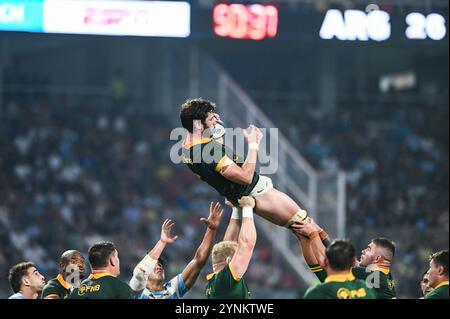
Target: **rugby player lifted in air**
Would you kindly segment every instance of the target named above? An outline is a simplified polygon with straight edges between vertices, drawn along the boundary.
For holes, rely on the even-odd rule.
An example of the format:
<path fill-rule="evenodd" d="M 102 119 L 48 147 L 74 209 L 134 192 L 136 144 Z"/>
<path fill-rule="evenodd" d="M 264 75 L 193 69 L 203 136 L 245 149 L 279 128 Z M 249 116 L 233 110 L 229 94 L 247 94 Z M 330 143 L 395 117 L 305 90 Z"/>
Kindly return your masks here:
<path fill-rule="evenodd" d="M 185 102 L 181 107 L 180 117 L 182 125 L 187 131 L 187 136 L 183 144 L 183 160 L 196 175 L 215 189 L 238 208 L 237 200 L 244 196 L 255 197 L 256 205 L 254 209 L 257 214 L 277 225 L 289 228 L 294 222 L 305 220 L 307 216 L 307 211 L 301 209 L 294 200 L 284 193 L 279 191 L 273 187 L 271 179 L 265 176 L 261 176 L 255 172 L 259 145 L 263 137 L 262 133 L 255 125 L 250 125 L 251 132 L 243 131 L 245 138 L 249 145 L 249 150 L 244 163 L 230 148 L 210 137 L 211 133 L 215 128 L 219 118 L 214 103 L 203 99 L 192 99 Z"/>

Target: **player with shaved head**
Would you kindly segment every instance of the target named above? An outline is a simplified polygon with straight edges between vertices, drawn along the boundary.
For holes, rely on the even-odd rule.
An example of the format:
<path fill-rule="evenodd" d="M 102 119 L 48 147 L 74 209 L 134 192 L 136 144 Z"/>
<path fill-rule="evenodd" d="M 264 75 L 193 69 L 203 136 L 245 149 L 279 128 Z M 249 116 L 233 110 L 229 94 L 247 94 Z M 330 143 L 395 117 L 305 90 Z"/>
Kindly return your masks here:
<path fill-rule="evenodd" d="M 49 281 L 42 292 L 41 299 L 64 299 L 68 297 L 72 286 L 79 287 L 79 282 L 83 279 L 85 271 L 85 261 L 83 256 L 78 250 L 68 250 L 61 255 L 59 264 L 60 268 L 60 272 L 57 277 Z"/>

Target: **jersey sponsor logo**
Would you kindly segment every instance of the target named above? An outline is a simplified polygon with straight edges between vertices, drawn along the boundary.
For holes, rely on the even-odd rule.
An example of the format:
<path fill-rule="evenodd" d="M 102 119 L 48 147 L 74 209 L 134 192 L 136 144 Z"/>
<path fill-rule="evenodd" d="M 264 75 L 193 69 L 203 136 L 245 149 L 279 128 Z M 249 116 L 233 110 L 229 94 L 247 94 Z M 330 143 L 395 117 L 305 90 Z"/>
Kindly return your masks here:
<path fill-rule="evenodd" d="M 259 194 L 265 190 L 263 189 L 260 189 L 255 191 L 257 192 L 255 193 Z"/>
<path fill-rule="evenodd" d="M 100 284 L 96 284 L 98 285 L 92 286 L 83 285 L 79 288 L 78 293 L 79 296 L 83 296 L 84 294 L 93 292 L 97 292 L 101 289 L 101 285 Z"/>
<path fill-rule="evenodd" d="M 394 280 L 388 280 L 387 283 L 389 289 L 392 290 L 395 288 L 395 284 Z"/>
<path fill-rule="evenodd" d="M 362 298 L 366 296 L 366 290 L 363 288 L 361 288 L 357 290 L 352 290 L 345 288 L 340 288 L 337 293 L 337 298 L 340 299 L 347 299 Z"/>

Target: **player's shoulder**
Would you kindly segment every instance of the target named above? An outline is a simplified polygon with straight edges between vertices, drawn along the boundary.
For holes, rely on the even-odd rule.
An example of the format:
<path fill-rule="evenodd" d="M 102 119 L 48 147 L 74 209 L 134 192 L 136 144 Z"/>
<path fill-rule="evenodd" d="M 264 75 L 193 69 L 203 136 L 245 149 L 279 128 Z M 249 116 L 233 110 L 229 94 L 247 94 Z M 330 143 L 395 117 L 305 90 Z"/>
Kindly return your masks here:
<path fill-rule="evenodd" d="M 367 267 L 363 266 L 356 266 L 352 268 L 352 274 L 358 279 L 365 279 L 369 274 L 370 276 L 371 271 L 369 271 Z"/>
<path fill-rule="evenodd" d="M 176 285 L 180 285 L 178 284 L 184 282 L 183 279 L 181 272 L 180 274 L 178 274 L 169 280 L 170 281 L 165 282 L 164 286 L 167 287 L 173 286 Z"/>
<path fill-rule="evenodd" d="M 425 299 L 449 299 L 449 286 L 447 285 L 435 289 L 433 290 L 425 296 Z"/>
<path fill-rule="evenodd" d="M 57 279 L 58 278 L 53 278 L 49 280 L 44 287 L 44 291 L 46 288 L 57 287 L 61 286 L 61 285 Z"/>
<path fill-rule="evenodd" d="M 103 277 L 108 281 L 111 282 L 111 283 L 121 287 L 131 289 L 127 283 L 116 277 L 112 276 Z"/>
<path fill-rule="evenodd" d="M 227 264 L 226 266 L 219 271 L 210 274 L 206 277 L 208 281 L 209 282 L 213 282 L 215 283 L 220 282 L 224 280 L 227 280 L 232 277 L 231 273 L 230 264 Z"/>
<path fill-rule="evenodd" d="M 42 298 L 44 298 L 49 295 L 52 294 L 56 294 L 60 295 L 60 294 L 64 289 L 64 288 L 61 284 L 57 279 L 58 278 L 54 278 L 50 280 L 49 280 L 44 287 L 41 294 Z"/>
<path fill-rule="evenodd" d="M 318 283 L 317 285 L 309 287 L 306 291 L 304 295 L 304 299 L 316 299 L 322 295 L 323 291 L 325 291 L 327 288 L 327 283 Z"/>
<path fill-rule="evenodd" d="M 115 284 L 118 288 L 120 290 L 121 298 L 131 298 L 132 296 L 132 290 L 130 286 L 125 282 L 117 278 L 116 279 L 116 284 Z"/>

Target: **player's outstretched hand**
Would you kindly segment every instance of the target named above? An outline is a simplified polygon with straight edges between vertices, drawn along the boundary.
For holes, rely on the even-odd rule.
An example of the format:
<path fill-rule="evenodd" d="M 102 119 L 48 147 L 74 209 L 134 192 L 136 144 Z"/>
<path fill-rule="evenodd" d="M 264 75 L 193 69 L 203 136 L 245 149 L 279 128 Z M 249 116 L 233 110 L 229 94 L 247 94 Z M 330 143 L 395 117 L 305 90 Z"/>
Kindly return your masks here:
<path fill-rule="evenodd" d="M 160 241 L 166 244 L 171 244 L 175 242 L 178 238 L 178 236 L 171 236 L 171 230 L 175 223 L 173 223 L 171 219 L 166 219 L 163 224 L 162 227 Z"/>
<path fill-rule="evenodd" d="M 210 213 L 208 219 L 204 218 L 199 219 L 206 224 L 211 230 L 215 230 L 219 227 L 221 218 L 223 214 L 224 209 L 223 211 L 222 207 L 219 202 L 215 203 L 211 202 L 210 207 Z"/>
<path fill-rule="evenodd" d="M 255 199 L 253 197 L 249 196 L 242 196 L 238 201 L 239 205 L 242 207 L 249 207 L 253 209 L 255 206 Z"/>
<path fill-rule="evenodd" d="M 255 143 L 260 144 L 261 141 L 263 137 L 261 130 L 254 125 L 249 125 L 250 133 L 246 130 L 243 130 L 243 133 L 245 138 L 249 144 L 251 143 Z"/>

